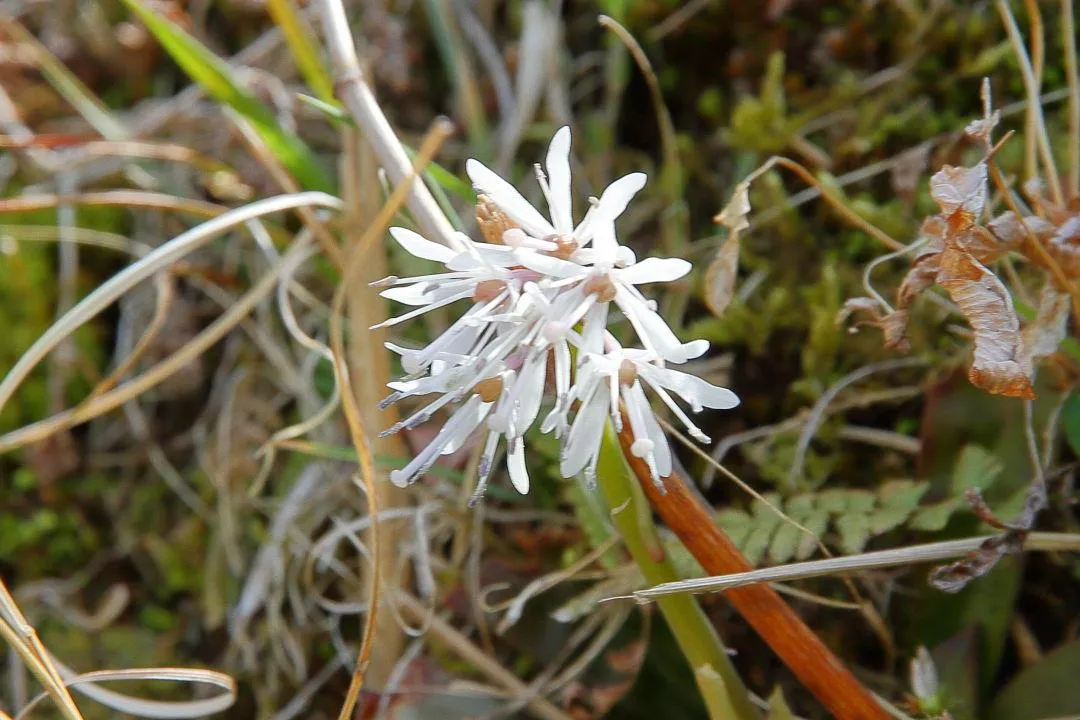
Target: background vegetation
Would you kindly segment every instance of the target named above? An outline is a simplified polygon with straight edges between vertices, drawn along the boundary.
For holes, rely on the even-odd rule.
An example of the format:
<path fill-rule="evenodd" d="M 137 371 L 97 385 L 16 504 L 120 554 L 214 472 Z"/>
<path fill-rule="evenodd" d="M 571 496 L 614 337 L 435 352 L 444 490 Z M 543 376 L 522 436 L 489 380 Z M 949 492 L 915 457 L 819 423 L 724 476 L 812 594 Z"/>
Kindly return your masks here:
<path fill-rule="evenodd" d="M 61 342 L 0 412 L 0 577 L 47 649 L 77 672 L 124 667 L 212 667 L 236 678 L 236 703 L 220 717 L 337 717 L 362 635 L 371 575 L 368 501 L 326 354 L 342 257 L 360 248 L 363 267 L 343 291 L 353 391 L 368 430 L 393 423 L 374 407 L 394 369 L 369 326 L 386 315 L 365 282 L 425 269 L 387 244 L 362 242 L 391 189 L 367 140 L 340 108 L 317 5 L 281 0 L 1 0 L 0 5 L 0 369 L 6 371 L 64 312 L 135 259 L 226 209 L 304 188 L 342 197 L 343 217 L 283 212 L 232 229 L 140 284 Z M 938 211 L 927 182 L 942 165 L 973 165 L 984 151 L 962 131 L 984 113 L 979 87 L 987 76 L 1005 130 L 1020 130 L 994 157 L 1011 182 L 1022 175 L 1030 126 L 1020 63 L 993 2 L 654 0 L 583 3 L 364 0 L 344 3 L 379 105 L 411 149 L 442 114 L 456 125 L 425 172 L 440 204 L 467 231 L 476 227 L 463 161 L 474 156 L 515 178 L 528 178 L 554 128 L 571 123 L 585 194 L 628 170 L 646 170 L 651 181 L 619 227 L 636 251 L 690 258 L 698 270 L 660 303 L 665 316 L 683 336 L 709 338 L 715 350 L 693 370 L 741 395 L 740 409 L 702 416 L 712 460 L 672 442 L 721 524 L 754 565 L 767 566 L 991 533 L 964 496 L 977 488 L 1001 519 L 1018 515 L 1032 479 L 1029 427 L 1035 434 L 1050 494 L 1038 530 L 1078 533 L 1074 474 L 1080 449 L 1080 400 L 1072 394 L 1079 356 L 1068 340 L 1037 375 L 1035 403 L 987 394 L 967 383 L 972 331 L 943 294 L 929 292 L 912 307 L 907 355 L 884 347 L 878 330 L 836 322 L 846 300 L 865 295 L 864 270 L 888 251 L 881 236 L 912 243 L 924 218 Z M 597 601 L 644 587 L 596 493 L 557 476 L 558 447 L 536 437 L 531 455 L 534 490 L 523 498 L 497 477 L 482 507 L 468 508 L 476 458 L 462 451 L 406 492 L 382 489 L 381 592 L 398 604 L 379 616 L 357 717 L 448 718 L 503 714 L 567 718 L 708 718 L 691 672 L 653 606 Z M 929 587 L 925 563 L 794 582 L 784 596 L 867 686 L 911 716 L 1020 720 L 1080 715 L 1080 565 L 1074 552 L 1011 554 L 955 595 Z M 745 682 L 776 717 L 825 717 L 823 710 L 718 594 L 700 598 Z M 1077 139 L 1066 111 L 1070 54 L 1060 3 L 1029 0 L 1012 8 L 1041 70 L 1045 124 L 1062 168 Z M 724 256 L 727 231 L 713 220 L 745 177 L 776 153 L 802 163 L 806 176 L 775 168 L 750 186 L 750 226 Z M 153 371 L 218 322 L 224 335 L 152 388 L 123 395 L 124 381 Z M 13 715 L 41 689 L 15 653 L 6 655 L 0 709 Z M 427 425 L 372 445 L 379 472 L 398 466 L 435 431 Z M 1007 259 L 1002 270 L 1022 312 L 1038 305 L 1028 266 Z M 890 299 L 911 265 L 903 256 L 872 266 L 871 284 Z M 141 680 L 115 689 L 173 702 L 193 695 L 187 685 Z M 323 253 L 282 270 L 280 257 L 295 236 L 314 235 Z M 684 578 L 702 574 L 693 559 L 665 532 L 667 552 Z M 451 316 L 437 312 L 407 330 L 420 342 Z M 635 38 L 653 70 L 643 73 L 613 23 Z M 912 684 L 911 660 L 923 677 L 935 666 L 941 685 Z M 117 712 L 78 698 L 86 719 Z M 820 545 L 771 510 L 766 501 L 820 537 Z M 736 282 L 706 274 L 717 256 Z M 880 237 L 849 221 L 838 207 L 879 228 Z M 323 423 L 291 431 L 332 403 Z M 120 397 L 107 411 L 93 410 L 100 397 Z M 251 313 L 228 314 L 250 299 Z"/>

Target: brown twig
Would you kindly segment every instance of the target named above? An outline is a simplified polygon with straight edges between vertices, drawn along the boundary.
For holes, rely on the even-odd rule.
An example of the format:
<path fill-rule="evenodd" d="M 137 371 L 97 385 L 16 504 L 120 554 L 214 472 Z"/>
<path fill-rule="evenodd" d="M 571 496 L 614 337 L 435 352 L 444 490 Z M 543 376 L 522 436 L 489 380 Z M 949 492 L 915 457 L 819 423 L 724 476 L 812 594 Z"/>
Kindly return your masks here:
<path fill-rule="evenodd" d="M 755 585 L 730 590 L 726 595 L 736 609 L 806 687 L 838 720 L 884 720 L 890 716 L 868 690 L 859 683 L 832 652 L 772 588 L 766 585 Z M 626 422 L 620 436 L 627 460 L 652 504 L 663 520 L 708 573 L 717 575 L 748 571 L 753 567 L 715 522 L 681 477 L 674 473 L 663 480 L 666 492 L 662 493 L 653 482 L 647 464 L 628 450 L 633 443 L 631 425 Z"/>

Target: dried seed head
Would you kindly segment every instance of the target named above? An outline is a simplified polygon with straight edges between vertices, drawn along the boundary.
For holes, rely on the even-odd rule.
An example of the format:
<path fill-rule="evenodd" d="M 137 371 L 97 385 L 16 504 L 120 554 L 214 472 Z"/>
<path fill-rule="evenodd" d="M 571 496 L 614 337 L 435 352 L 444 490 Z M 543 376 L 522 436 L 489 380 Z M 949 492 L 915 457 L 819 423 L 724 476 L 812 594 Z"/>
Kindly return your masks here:
<path fill-rule="evenodd" d="M 577 241 L 571 236 L 565 235 L 549 235 L 542 239 L 556 244 L 557 248 L 549 253 L 550 255 L 567 261 L 579 248 Z"/>
<path fill-rule="evenodd" d="M 475 389 L 476 394 L 480 396 L 481 400 L 486 403 L 495 402 L 499 397 L 503 388 L 503 380 L 499 375 L 482 380 L 476 384 Z"/>
<path fill-rule="evenodd" d="M 481 302 L 485 302 L 493 300 L 504 291 L 506 287 L 506 283 L 502 280 L 490 279 L 478 282 L 475 288 L 472 296 L 474 301 Z"/>
<path fill-rule="evenodd" d="M 494 244 L 502 244 L 504 232 L 518 227 L 487 195 L 481 194 L 477 198 L 475 213 L 478 224 L 483 235 L 488 242 Z"/>
<path fill-rule="evenodd" d="M 583 289 L 587 293 L 591 293 L 596 295 L 599 302 L 610 302 L 614 300 L 616 295 L 616 289 L 615 285 L 610 278 L 605 274 L 592 277 L 586 282 Z"/>
<path fill-rule="evenodd" d="M 636 380 L 638 375 L 635 364 L 629 360 L 625 359 L 619 365 L 618 376 L 620 384 L 626 386 L 631 386 Z"/>

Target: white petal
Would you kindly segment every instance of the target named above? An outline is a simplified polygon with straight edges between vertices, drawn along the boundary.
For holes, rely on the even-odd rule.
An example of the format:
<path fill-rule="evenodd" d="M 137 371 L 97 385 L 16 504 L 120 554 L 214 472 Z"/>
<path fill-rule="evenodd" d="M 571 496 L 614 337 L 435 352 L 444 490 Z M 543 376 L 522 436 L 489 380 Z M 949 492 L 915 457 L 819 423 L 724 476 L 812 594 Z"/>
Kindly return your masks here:
<path fill-rule="evenodd" d="M 614 220 L 624 212 L 630 201 L 644 186 L 647 181 L 647 174 L 639 172 L 634 172 L 617 179 L 606 188 L 599 201 L 599 211 Z"/>
<path fill-rule="evenodd" d="M 654 445 L 653 450 L 657 471 L 661 478 L 668 477 L 672 472 L 672 457 L 670 447 L 664 432 L 651 409 L 646 398 L 640 382 L 635 382 L 631 391 L 646 410 L 643 414 L 647 432 Z"/>
<path fill-rule="evenodd" d="M 515 429 L 518 436 L 523 435 L 534 422 L 539 412 L 543 397 L 547 366 L 547 351 L 536 354 L 535 358 L 530 358 L 522 369 L 515 384 L 512 399 L 516 406 Z"/>
<path fill-rule="evenodd" d="M 466 170 L 474 186 L 479 192 L 487 195 L 502 211 L 530 234 L 539 238 L 556 233 L 554 227 L 509 183 L 475 159 L 469 159 L 466 164 Z"/>
<path fill-rule="evenodd" d="M 426 304 L 416 309 L 395 317 L 386 320 L 370 327 L 372 330 L 395 325 L 423 314 L 435 309 L 472 296 L 472 290 L 465 291 L 453 293 L 432 303 Z"/>
<path fill-rule="evenodd" d="M 447 432 L 440 451 L 441 455 L 449 455 L 459 450 L 478 427 L 491 410 L 493 403 L 480 402 L 475 404 L 471 402 L 472 398 L 480 398 L 474 394 L 471 399 L 455 413 L 455 419 L 461 415 L 461 421 L 455 425 L 451 431 Z M 444 430 L 450 426 L 449 420 Z"/>
<path fill-rule="evenodd" d="M 586 313 L 582 335 L 583 342 L 582 351 L 590 353 L 603 353 L 603 333 L 607 326 L 609 303 L 597 303 Z"/>
<path fill-rule="evenodd" d="M 617 259 L 618 245 L 616 237 L 613 219 L 601 215 L 597 212 L 597 216 L 590 226 L 593 230 L 592 237 L 593 262 L 598 266 L 614 267 Z"/>
<path fill-rule="evenodd" d="M 512 484 L 520 494 L 525 495 L 529 492 L 530 483 L 525 461 L 523 440 L 520 436 L 512 442 L 507 457 L 507 466 Z"/>
<path fill-rule="evenodd" d="M 731 390 L 714 385 L 696 376 L 669 368 L 662 368 L 651 365 L 638 366 L 639 373 L 655 385 L 660 385 L 676 393 L 694 407 L 707 407 L 717 409 L 730 409 L 739 405 L 740 400 Z"/>
<path fill-rule="evenodd" d="M 515 257 L 519 264 L 529 269 L 550 277 L 563 278 L 569 278 L 577 276 L 584 276 L 586 269 L 576 263 L 526 250 L 516 250 Z"/>
<path fill-rule="evenodd" d="M 695 341 L 685 344 L 678 340 L 671 329 L 661 317 L 638 300 L 623 285 L 616 285 L 616 303 L 633 326 L 639 337 L 648 348 L 653 349 L 665 360 L 675 363 L 682 363 L 699 356 L 708 348 L 707 341 Z"/>
<path fill-rule="evenodd" d="M 570 429 L 568 439 L 560 460 L 560 472 L 564 478 L 570 478 L 581 472 L 598 451 L 604 429 L 609 402 L 606 389 L 597 387 L 579 410 Z"/>
<path fill-rule="evenodd" d="M 444 263 L 448 262 L 456 253 L 447 247 L 426 239 L 414 231 L 401 227 L 391 227 L 389 231 L 391 235 L 401 246 L 407 252 L 417 257 Z"/>
<path fill-rule="evenodd" d="M 650 257 L 630 266 L 612 271 L 613 275 L 621 282 L 634 285 L 658 282 L 670 282 L 683 277 L 692 269 L 692 263 L 679 258 L 658 258 Z"/>
<path fill-rule="evenodd" d="M 435 461 L 449 438 L 460 432 L 462 426 L 468 426 L 481 402 L 478 396 L 474 395 L 455 412 L 437 434 L 434 439 L 413 458 L 404 468 L 391 472 L 390 479 L 395 485 L 404 486 L 412 482 L 419 476 L 425 473 Z"/>
<path fill-rule="evenodd" d="M 545 162 L 550 194 L 550 213 L 556 231 L 560 234 L 569 234 L 573 231 L 571 189 L 571 174 L 569 160 L 571 141 L 571 132 L 569 126 L 564 126 L 556 132 L 549 147 Z"/>

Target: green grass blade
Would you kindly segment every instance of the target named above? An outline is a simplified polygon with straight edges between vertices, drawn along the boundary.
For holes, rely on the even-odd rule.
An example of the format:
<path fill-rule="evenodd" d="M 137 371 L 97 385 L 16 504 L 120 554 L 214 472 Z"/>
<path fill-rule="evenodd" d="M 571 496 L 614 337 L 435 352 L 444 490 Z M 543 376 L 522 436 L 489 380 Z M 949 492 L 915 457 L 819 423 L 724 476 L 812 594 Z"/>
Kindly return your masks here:
<path fill-rule="evenodd" d="M 270 16 L 282 32 L 284 38 L 303 77 L 317 97 L 326 102 L 334 102 L 334 85 L 332 77 L 322 56 L 319 52 L 312 29 L 298 9 L 295 0 L 267 0 L 266 4 Z"/>
<path fill-rule="evenodd" d="M 176 63 L 213 98 L 227 105 L 248 121 L 269 149 L 289 172 L 307 189 L 333 192 L 333 181 L 313 152 L 300 138 L 279 126 L 271 110 L 231 78 L 231 70 L 223 61 L 193 37 L 143 4 L 142 0 L 123 0 L 124 4 L 143 22 Z"/>

